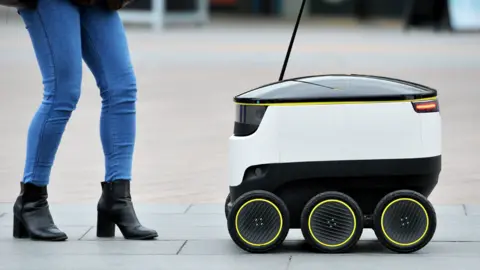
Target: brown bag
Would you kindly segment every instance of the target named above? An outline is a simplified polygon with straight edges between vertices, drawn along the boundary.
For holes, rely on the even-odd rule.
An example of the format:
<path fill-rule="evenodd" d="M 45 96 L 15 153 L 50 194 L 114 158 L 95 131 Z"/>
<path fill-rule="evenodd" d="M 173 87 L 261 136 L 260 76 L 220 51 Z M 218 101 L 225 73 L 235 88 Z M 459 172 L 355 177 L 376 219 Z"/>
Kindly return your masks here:
<path fill-rule="evenodd" d="M 107 8 L 110 10 L 119 10 L 125 7 L 133 2 L 135 0 L 104 0 Z"/>
<path fill-rule="evenodd" d="M 71 0 L 74 4 L 82 6 L 100 6 L 109 10 L 118 10 L 123 8 L 133 2 L 135 0 Z"/>
<path fill-rule="evenodd" d="M 4 6 L 9 7 L 21 9 L 26 8 L 32 8 L 30 9 L 36 8 L 37 4 L 37 1 L 35 0 L 0 0 L 0 6 Z"/>
<path fill-rule="evenodd" d="M 92 6 L 96 5 L 98 1 L 96 0 L 70 0 L 75 4 L 81 6 Z"/>

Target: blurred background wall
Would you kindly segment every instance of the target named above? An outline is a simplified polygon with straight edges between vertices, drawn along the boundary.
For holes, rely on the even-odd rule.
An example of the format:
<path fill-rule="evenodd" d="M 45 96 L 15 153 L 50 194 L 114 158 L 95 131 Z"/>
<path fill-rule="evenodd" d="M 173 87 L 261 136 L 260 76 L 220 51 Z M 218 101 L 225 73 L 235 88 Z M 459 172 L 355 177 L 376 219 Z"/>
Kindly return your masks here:
<path fill-rule="evenodd" d="M 422 26 L 432 27 L 436 30 L 470 30 L 480 31 L 480 0 L 308 0 L 303 18 L 330 20 L 337 22 L 353 21 L 355 23 L 368 23 L 376 21 L 383 21 L 401 24 L 406 28 Z M 270 19 L 275 20 L 284 19 L 295 20 L 302 0 L 137 0 L 132 4 L 121 11 L 126 22 L 148 22 L 152 24 L 159 24 L 171 22 L 205 24 L 212 19 L 220 18 L 224 21 L 247 22 L 253 18 Z M 9 17 L 14 18 L 14 11 L 10 11 Z M 0 12 L 0 18 L 7 13 Z M 6 8 L 0 7 L 0 11 Z"/>
<path fill-rule="evenodd" d="M 379 19 L 396 21 L 402 23 L 406 26 L 411 25 L 431 25 L 437 29 L 450 28 L 450 20 L 449 7 L 463 5 L 464 10 L 471 9 L 472 3 L 480 3 L 480 0 L 308 0 L 305 15 L 313 18 L 332 19 L 352 19 L 362 22 Z M 191 12 L 202 8 L 209 18 L 215 17 L 230 18 L 237 20 L 252 17 L 295 19 L 302 0 L 162 0 L 166 13 Z M 138 0 L 126 10 L 143 10 L 150 9 L 156 0 Z M 477 16 L 480 17 L 480 11 Z"/>
<path fill-rule="evenodd" d="M 427 16 L 433 12 L 444 13 L 448 0 L 422 0 L 418 1 L 412 0 L 309 0 L 307 6 L 310 16 L 321 16 L 351 18 L 360 18 L 364 19 L 371 18 L 403 19 L 409 12 L 413 8 Z M 260 15 L 274 17 L 280 17 L 286 15 L 295 14 L 298 10 L 301 0 L 209 0 L 212 14 L 227 13 L 231 14 L 254 15 Z M 195 0 L 170 0 L 169 2 L 175 2 L 177 6 L 191 7 Z"/>

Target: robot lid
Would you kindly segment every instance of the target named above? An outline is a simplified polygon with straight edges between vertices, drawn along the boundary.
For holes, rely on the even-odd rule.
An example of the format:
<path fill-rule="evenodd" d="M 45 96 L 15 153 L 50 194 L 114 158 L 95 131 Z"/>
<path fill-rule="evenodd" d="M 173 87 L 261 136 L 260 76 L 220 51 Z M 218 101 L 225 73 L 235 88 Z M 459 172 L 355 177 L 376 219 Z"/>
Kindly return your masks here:
<path fill-rule="evenodd" d="M 305 77 L 298 78 L 277 82 L 257 88 L 239 95 L 234 98 L 235 103 L 247 104 L 262 104 L 266 105 L 271 104 L 291 103 L 346 102 L 378 102 L 401 101 L 408 101 L 426 99 L 435 99 L 437 95 L 437 91 L 428 87 L 414 83 L 391 78 L 366 75 L 353 75 L 325 75 Z"/>

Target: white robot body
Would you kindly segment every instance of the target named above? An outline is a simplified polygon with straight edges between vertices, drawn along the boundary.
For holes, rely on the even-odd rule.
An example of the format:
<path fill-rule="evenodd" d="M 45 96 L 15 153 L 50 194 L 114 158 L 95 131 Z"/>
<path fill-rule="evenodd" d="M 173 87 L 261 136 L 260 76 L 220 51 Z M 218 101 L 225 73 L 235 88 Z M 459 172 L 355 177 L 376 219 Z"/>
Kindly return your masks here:
<path fill-rule="evenodd" d="M 229 158 L 230 186 L 236 186 L 241 184 L 246 169 L 254 165 L 265 164 L 322 161 L 408 159 L 441 156 L 441 118 L 439 113 L 416 113 L 410 101 L 405 102 L 396 102 L 352 104 L 332 104 L 281 106 L 272 106 L 268 108 L 256 132 L 248 136 L 231 136 L 229 140 Z"/>
<path fill-rule="evenodd" d="M 438 111 L 424 113 L 415 110 L 414 104 L 426 102 L 436 101 L 436 97 L 425 98 L 397 100 L 372 101 L 290 102 L 263 105 L 258 103 L 246 104 L 240 103 L 236 106 L 268 106 L 259 122 L 258 128 L 252 134 L 245 136 L 232 135 L 229 140 L 229 176 L 230 186 L 239 186 L 242 182 L 247 168 L 262 164 L 294 163 L 309 162 L 361 160 L 383 160 L 414 159 L 441 156 L 441 117 Z M 302 82 L 288 81 L 281 84 L 272 85 L 256 91 L 261 91 L 292 87 L 296 85 L 305 87 Z M 332 89 L 330 95 L 335 92 L 348 91 L 340 89 Z M 237 118 L 241 117 L 241 112 L 237 110 Z M 398 87 L 393 81 L 387 83 Z M 385 83 L 378 79 L 377 83 Z M 355 84 L 350 87 L 355 89 Z"/>

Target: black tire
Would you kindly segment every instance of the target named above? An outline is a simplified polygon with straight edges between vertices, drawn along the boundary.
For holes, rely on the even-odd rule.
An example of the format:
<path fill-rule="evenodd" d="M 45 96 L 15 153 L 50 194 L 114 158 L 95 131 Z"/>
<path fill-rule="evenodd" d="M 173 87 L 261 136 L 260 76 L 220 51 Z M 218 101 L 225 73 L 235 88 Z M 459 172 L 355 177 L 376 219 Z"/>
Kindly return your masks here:
<path fill-rule="evenodd" d="M 406 190 L 399 190 L 391 193 L 385 196 L 378 204 L 374 213 L 374 231 L 380 243 L 390 250 L 399 253 L 410 253 L 418 251 L 427 245 L 431 240 L 435 234 L 437 221 L 434 208 L 427 198 L 421 194 L 414 191 Z"/>
<path fill-rule="evenodd" d="M 224 209 L 225 207 L 225 215 L 228 220 L 228 217 L 230 211 L 230 207 L 232 206 L 229 206 L 229 205 L 231 201 L 231 196 L 232 195 L 228 194 L 225 200 L 225 204 Z"/>
<path fill-rule="evenodd" d="M 350 251 L 356 244 L 359 240 L 363 232 L 363 214 L 358 204 L 352 198 L 345 194 L 338 192 L 324 192 L 312 198 L 305 206 L 302 212 L 301 219 L 301 227 L 302 233 L 306 241 L 310 245 L 317 251 L 325 253 L 344 253 Z"/>
<path fill-rule="evenodd" d="M 264 191 L 251 191 L 240 196 L 233 204 L 227 219 L 229 233 L 235 244 L 244 250 L 251 253 L 265 253 L 278 247 L 285 239 L 289 231 L 290 220 L 288 208 L 281 199 L 272 193 Z"/>

